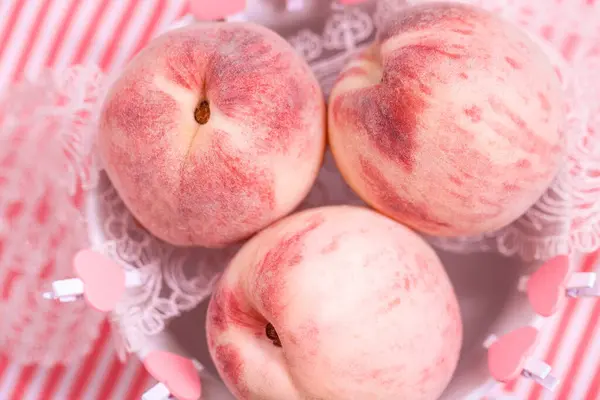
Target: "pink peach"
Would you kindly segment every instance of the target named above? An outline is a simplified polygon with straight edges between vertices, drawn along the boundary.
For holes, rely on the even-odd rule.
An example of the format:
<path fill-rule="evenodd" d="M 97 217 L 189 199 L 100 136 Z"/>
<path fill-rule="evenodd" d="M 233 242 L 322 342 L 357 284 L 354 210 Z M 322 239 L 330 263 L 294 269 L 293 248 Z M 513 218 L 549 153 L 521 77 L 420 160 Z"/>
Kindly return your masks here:
<path fill-rule="evenodd" d="M 241 249 L 224 273 L 212 297 L 207 316 L 207 334 L 211 355 L 223 380 L 238 399 L 284 400 L 346 400 L 350 399 L 373 400 L 436 400 L 450 380 L 457 363 L 462 337 L 462 326 L 456 297 L 450 282 L 435 252 L 413 231 L 369 209 L 349 206 L 336 206 L 309 210 L 290 216 L 258 234 Z"/>
<path fill-rule="evenodd" d="M 100 153 L 111 181 L 134 216 L 154 235 L 175 245 L 223 246 L 243 239 L 292 211 L 307 194 L 316 178 L 324 154 L 326 124 L 324 99 L 317 81 L 308 66 L 287 42 L 266 28 L 246 23 L 203 23 L 169 32 L 154 40 L 131 61 L 113 86 L 105 101 L 98 140 Z"/>
<path fill-rule="evenodd" d="M 554 179 L 563 158 L 563 103 L 559 78 L 550 62 L 529 36 L 502 19 L 474 6 L 450 3 L 430 3 L 406 8 L 388 19 L 379 33 L 378 42 L 346 67 L 332 91 L 329 108 L 329 138 L 336 161 L 346 180 L 365 201 L 383 213 L 420 231 L 439 236 L 472 235 L 498 229 L 514 221 L 538 200 Z"/>

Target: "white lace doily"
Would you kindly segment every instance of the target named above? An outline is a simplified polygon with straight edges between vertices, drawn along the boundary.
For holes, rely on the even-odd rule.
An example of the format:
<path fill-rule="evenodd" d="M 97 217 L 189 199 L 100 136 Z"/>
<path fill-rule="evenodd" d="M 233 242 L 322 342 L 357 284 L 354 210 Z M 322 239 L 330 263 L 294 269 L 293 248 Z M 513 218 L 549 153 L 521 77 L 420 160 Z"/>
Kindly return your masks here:
<path fill-rule="evenodd" d="M 85 221 L 82 211 L 85 191 L 95 185 L 95 173 L 87 139 L 91 138 L 102 87 L 102 77 L 97 69 L 76 67 L 64 73 L 46 73 L 34 82 L 23 82 L 10 87 L 0 95 L 0 283 L 3 289 L 0 298 L 0 350 L 16 362 L 50 364 L 74 360 L 84 355 L 92 345 L 104 316 L 81 303 L 74 303 L 62 305 L 42 299 L 41 294 L 54 280 L 72 277 L 72 258 L 77 251 L 89 245 Z"/>
<path fill-rule="evenodd" d="M 589 251 L 600 248 L 600 205 L 594 202 L 600 190 L 600 101 L 596 94 L 600 92 L 600 76 L 594 76 L 600 68 L 600 44 L 595 48 L 593 39 L 600 36 L 600 5 L 588 6 L 577 0 L 564 0 L 552 6 L 545 0 L 496 1 L 490 0 L 476 0 L 489 9 L 500 8 L 503 15 L 547 39 L 549 44 L 566 55 L 568 66 L 564 79 L 571 104 L 569 124 L 568 163 L 551 188 L 527 214 L 505 229 L 475 238 L 431 239 L 438 246 L 459 252 L 482 251 L 498 251 L 506 255 L 519 254 L 526 259 L 541 259 L 572 250 Z M 138 351 L 141 337 L 161 333 L 170 320 L 195 307 L 210 294 L 212 283 L 237 249 L 214 250 L 198 249 L 192 251 L 175 248 L 153 237 L 136 223 L 105 176 L 101 175 L 98 185 L 91 194 L 98 204 L 89 211 L 99 218 L 96 227 L 102 234 L 92 235 L 94 247 L 117 260 L 126 268 L 136 268 L 142 276 L 144 284 L 141 288 L 130 290 L 112 315 L 116 329 L 124 340 L 118 344 L 123 350 Z M 372 0 L 350 9 L 332 5 L 328 15 L 315 18 L 308 15 L 307 24 L 285 36 L 310 64 L 327 94 L 341 68 L 355 52 L 369 45 L 375 39 L 375 31 L 379 18 L 406 4 L 406 0 Z M 343 203 L 362 204 L 341 178 L 329 153 L 316 183 L 301 208 Z M 82 159 L 89 146 L 80 145 L 88 139 L 75 135 L 69 140 L 71 152 L 80 156 L 64 156 L 74 160 Z M 89 75 L 82 74 L 81 68 L 72 68 L 67 74 L 80 76 L 80 87 L 99 86 L 96 69 Z M 63 176 L 86 176 L 86 186 L 94 182 L 88 168 L 75 168 L 88 163 L 70 162 L 70 173 Z M 70 269 L 72 254 L 66 251 L 60 260 Z M 75 232 L 82 232 L 83 225 L 73 224 L 75 228 L 69 235 L 76 237 Z M 101 103 L 97 100 L 88 112 L 93 113 L 99 110 Z M 573 39 L 572 32 L 578 32 L 578 39 Z"/>

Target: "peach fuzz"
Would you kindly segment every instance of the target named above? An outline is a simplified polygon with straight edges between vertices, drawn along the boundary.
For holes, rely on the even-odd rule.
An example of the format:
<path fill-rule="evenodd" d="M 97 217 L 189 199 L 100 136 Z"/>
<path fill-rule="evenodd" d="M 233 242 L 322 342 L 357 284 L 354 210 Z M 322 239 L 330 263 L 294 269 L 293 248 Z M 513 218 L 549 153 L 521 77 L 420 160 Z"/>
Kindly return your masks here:
<path fill-rule="evenodd" d="M 102 111 L 98 145 L 106 172 L 125 203 L 137 220 L 154 235 L 174 245 L 220 247 L 242 240 L 291 212 L 305 197 L 315 180 L 324 155 L 326 122 L 324 98 L 317 81 L 309 67 L 285 40 L 266 28 L 251 23 L 202 23 L 169 32 L 155 39 L 132 60 L 111 88 Z"/>
<path fill-rule="evenodd" d="M 564 154 L 564 104 L 558 75 L 544 54 L 526 33 L 488 12 L 470 5 L 447 3 L 429 3 L 407 8 L 385 20 L 376 44 L 347 65 L 333 88 L 329 105 L 329 140 L 338 166 L 347 182 L 368 203 L 381 212 L 419 231 L 438 236 L 472 235 L 499 229 L 514 221 L 536 202 L 547 189 L 561 166 Z"/>
<path fill-rule="evenodd" d="M 416 233 L 392 220 L 369 209 L 349 206 L 336 206 L 309 210 L 290 216 L 258 234 L 243 247 L 225 271 L 214 292 L 207 314 L 207 336 L 211 355 L 223 380 L 238 399 L 284 400 L 346 400 L 351 399 L 372 400 L 432 400 L 438 398 L 450 380 L 457 363 L 462 339 L 462 326 L 458 304 L 453 288 L 436 254 Z"/>

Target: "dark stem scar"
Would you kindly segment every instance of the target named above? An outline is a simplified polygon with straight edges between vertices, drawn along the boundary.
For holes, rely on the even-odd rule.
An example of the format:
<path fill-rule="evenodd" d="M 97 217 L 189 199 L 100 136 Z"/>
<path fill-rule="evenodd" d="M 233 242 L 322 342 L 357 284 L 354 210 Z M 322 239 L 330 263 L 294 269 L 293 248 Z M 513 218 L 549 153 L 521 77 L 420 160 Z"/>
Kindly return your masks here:
<path fill-rule="evenodd" d="M 208 101 L 204 100 L 203 99 L 196 107 L 194 112 L 194 116 L 197 123 L 203 125 L 207 123 L 210 117 L 210 106 Z"/>
<path fill-rule="evenodd" d="M 277 347 L 282 347 L 282 345 L 276 330 L 275 330 L 274 326 L 270 323 L 269 322 L 266 326 L 265 331 L 267 338 L 271 340 L 273 344 Z"/>

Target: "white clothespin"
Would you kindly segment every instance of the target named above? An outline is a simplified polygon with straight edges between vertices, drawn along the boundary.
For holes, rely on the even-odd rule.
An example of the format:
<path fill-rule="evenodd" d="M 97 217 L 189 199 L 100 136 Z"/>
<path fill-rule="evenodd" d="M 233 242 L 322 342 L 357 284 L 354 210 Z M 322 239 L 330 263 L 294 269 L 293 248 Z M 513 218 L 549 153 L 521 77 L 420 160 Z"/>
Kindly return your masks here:
<path fill-rule="evenodd" d="M 52 282 L 52 290 L 48 292 L 44 292 L 42 295 L 44 299 L 51 300 L 56 300 L 62 303 L 72 302 L 80 300 L 83 298 L 85 291 L 85 286 L 83 281 L 78 278 L 70 278 Z M 136 271 L 125 271 L 125 288 L 133 288 L 142 286 L 143 283 L 140 274 Z"/>
<path fill-rule="evenodd" d="M 580 272 L 574 274 L 570 277 L 566 287 L 566 295 L 572 298 L 591 297 L 600 297 L 600 286 L 598 283 L 597 274 L 593 272 Z"/>
<path fill-rule="evenodd" d="M 145 392 L 142 396 L 142 400 L 167 400 L 171 399 L 171 394 L 169 390 L 163 382 L 159 382 L 151 388 Z"/>
<path fill-rule="evenodd" d="M 529 276 L 522 277 L 519 282 L 519 290 L 526 293 L 532 307 L 537 314 L 547 317 L 555 313 L 560 307 L 566 297 L 596 297 L 600 296 L 600 287 L 597 286 L 597 274 L 593 272 L 579 272 L 571 273 L 569 266 L 569 258 L 565 256 L 558 256 L 548 261 L 538 268 L 534 273 Z"/>
<path fill-rule="evenodd" d="M 199 372 L 203 370 L 202 366 L 196 359 L 189 359 L 170 352 L 158 351 L 151 353 L 143 359 L 143 363 L 149 373 L 160 382 L 142 394 L 142 400 L 168 400 L 174 398 L 196 400 L 200 398 L 201 394 L 201 384 L 199 376 Z"/>
<path fill-rule="evenodd" d="M 489 336 L 484 343 L 484 347 L 488 349 L 488 368 L 493 378 L 500 382 L 507 382 L 521 375 L 536 382 L 548 390 L 554 391 L 558 385 L 559 380 L 551 374 L 551 366 L 542 361 L 532 357 L 539 333 L 537 329 L 531 326 L 527 326 L 511 332 L 499 338 L 494 335 Z"/>

